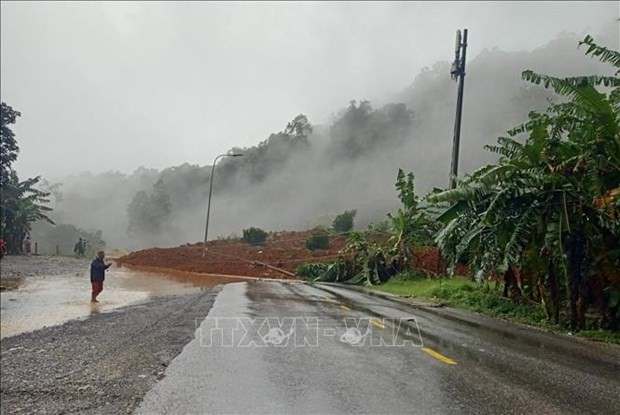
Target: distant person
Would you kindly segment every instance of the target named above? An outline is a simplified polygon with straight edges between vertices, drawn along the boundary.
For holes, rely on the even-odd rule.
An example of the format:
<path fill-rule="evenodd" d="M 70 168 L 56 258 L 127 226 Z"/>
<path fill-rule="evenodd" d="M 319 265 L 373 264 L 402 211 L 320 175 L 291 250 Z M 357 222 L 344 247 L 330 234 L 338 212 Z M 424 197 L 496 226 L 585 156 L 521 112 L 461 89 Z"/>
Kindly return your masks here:
<path fill-rule="evenodd" d="M 85 256 L 87 251 L 88 251 L 89 241 L 83 238 L 81 246 L 80 254 L 83 258 Z"/>
<path fill-rule="evenodd" d="M 104 262 L 105 253 L 102 251 L 98 251 L 96 258 L 92 261 L 90 269 L 90 276 L 92 288 L 91 301 L 93 303 L 97 303 L 97 297 L 103 290 L 103 283 L 105 279 L 105 271 L 113 264 Z"/>
<path fill-rule="evenodd" d="M 79 257 L 84 257 L 86 250 L 86 243 L 87 241 L 80 237 L 78 241 L 74 246 L 74 253 Z"/>
<path fill-rule="evenodd" d="M 5 242 L 3 238 L 0 238 L 0 258 L 2 258 L 5 254 L 6 256 L 7 251 L 7 247 Z"/>
<path fill-rule="evenodd" d="M 24 254 L 26 255 L 30 255 L 31 249 L 31 242 L 30 235 L 27 233 L 26 233 L 22 243 L 22 249 Z"/>
<path fill-rule="evenodd" d="M 76 256 L 81 256 L 82 248 L 82 238 L 80 237 L 79 239 L 74 246 L 74 247 L 73 251 Z"/>

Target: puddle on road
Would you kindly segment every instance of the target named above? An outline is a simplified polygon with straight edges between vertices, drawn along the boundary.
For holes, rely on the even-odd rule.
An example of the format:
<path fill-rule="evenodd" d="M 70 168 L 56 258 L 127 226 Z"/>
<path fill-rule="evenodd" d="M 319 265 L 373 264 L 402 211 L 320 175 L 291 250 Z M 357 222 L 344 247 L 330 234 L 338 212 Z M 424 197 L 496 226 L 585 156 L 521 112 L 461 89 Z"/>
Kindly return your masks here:
<path fill-rule="evenodd" d="M 241 279 L 183 273 L 164 274 L 138 271 L 123 267 L 114 266 L 107 271 L 103 291 L 98 298 L 100 302 L 96 304 L 90 304 L 90 292 L 91 288 L 88 272 L 42 277 L 30 277 L 12 281 L 3 278 L 3 285 L 10 285 L 10 289 L 5 289 L 0 292 L 0 338 L 3 338 L 53 325 L 61 324 L 69 320 L 85 318 L 93 314 L 112 311 L 118 308 L 142 302 L 154 297 L 195 292 L 220 284 L 241 281 Z"/>

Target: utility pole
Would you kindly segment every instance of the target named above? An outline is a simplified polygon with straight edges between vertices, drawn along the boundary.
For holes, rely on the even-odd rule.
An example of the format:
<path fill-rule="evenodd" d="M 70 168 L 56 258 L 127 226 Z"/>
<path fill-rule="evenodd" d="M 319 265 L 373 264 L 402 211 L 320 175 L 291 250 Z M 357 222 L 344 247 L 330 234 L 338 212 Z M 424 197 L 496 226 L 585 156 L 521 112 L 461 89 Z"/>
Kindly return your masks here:
<path fill-rule="evenodd" d="M 465 71 L 467 40 L 468 30 L 464 29 L 461 37 L 461 30 L 457 30 L 456 36 L 455 55 L 455 59 L 452 66 L 451 75 L 453 80 L 458 81 L 458 88 L 457 103 L 454 130 L 452 153 L 450 176 L 450 189 L 456 188 L 456 178 L 458 174 L 458 168 L 460 141 L 461 123 L 462 116 L 463 98 Z"/>
<path fill-rule="evenodd" d="M 450 175 L 450 181 L 449 185 L 450 189 L 456 188 L 456 178 L 458 174 L 458 167 L 460 144 L 460 139 L 463 99 L 467 41 L 468 30 L 464 29 L 461 36 L 461 30 L 457 30 L 456 34 L 455 51 L 455 59 L 452 65 L 451 72 L 451 76 L 453 80 L 458 81 L 458 88 L 457 103 L 454 130 Z M 438 267 L 441 274 L 446 276 L 447 270 L 447 265 L 444 260 L 441 250 L 439 250 L 438 261 Z"/>

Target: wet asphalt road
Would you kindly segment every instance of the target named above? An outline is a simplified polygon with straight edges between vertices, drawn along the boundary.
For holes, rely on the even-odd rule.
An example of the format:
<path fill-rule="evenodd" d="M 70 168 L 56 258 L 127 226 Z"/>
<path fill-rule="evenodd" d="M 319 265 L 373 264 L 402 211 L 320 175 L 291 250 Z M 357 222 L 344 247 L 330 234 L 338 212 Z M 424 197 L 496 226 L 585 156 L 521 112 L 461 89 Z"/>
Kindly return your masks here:
<path fill-rule="evenodd" d="M 137 412 L 145 414 L 158 413 L 292 413 L 459 414 L 564 414 L 568 413 L 617 414 L 620 409 L 620 348 L 555 335 L 456 310 L 412 306 L 331 285 L 308 286 L 296 283 L 259 282 L 227 284 L 218 296 L 208 318 L 199 323 L 195 338 L 170 365 L 163 380 L 148 392 Z"/>

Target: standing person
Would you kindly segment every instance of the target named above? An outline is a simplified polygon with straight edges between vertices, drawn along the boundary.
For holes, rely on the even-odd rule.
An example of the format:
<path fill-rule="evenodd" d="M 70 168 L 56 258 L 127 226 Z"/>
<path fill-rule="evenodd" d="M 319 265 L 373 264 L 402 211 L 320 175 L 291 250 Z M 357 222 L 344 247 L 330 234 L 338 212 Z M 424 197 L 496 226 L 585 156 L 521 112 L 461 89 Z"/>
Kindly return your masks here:
<path fill-rule="evenodd" d="M 31 242 L 30 235 L 27 233 L 26 233 L 22 244 L 23 252 L 26 255 L 30 255 L 31 249 Z"/>
<path fill-rule="evenodd" d="M 5 254 L 6 256 L 7 251 L 7 247 L 5 242 L 3 238 L 0 238 L 0 258 L 2 258 Z"/>
<path fill-rule="evenodd" d="M 85 239 L 83 239 L 81 243 L 80 256 L 84 257 L 87 251 L 87 249 L 89 241 Z"/>
<path fill-rule="evenodd" d="M 91 301 L 93 303 L 97 303 L 97 296 L 102 292 L 103 288 L 103 283 L 105 279 L 105 271 L 113 264 L 104 262 L 105 253 L 102 251 L 98 251 L 95 259 L 91 262 L 90 275 L 92 288 Z"/>
<path fill-rule="evenodd" d="M 73 252 L 74 252 L 76 256 L 83 256 L 82 251 L 82 238 L 80 237 L 78 241 L 74 246 Z"/>

